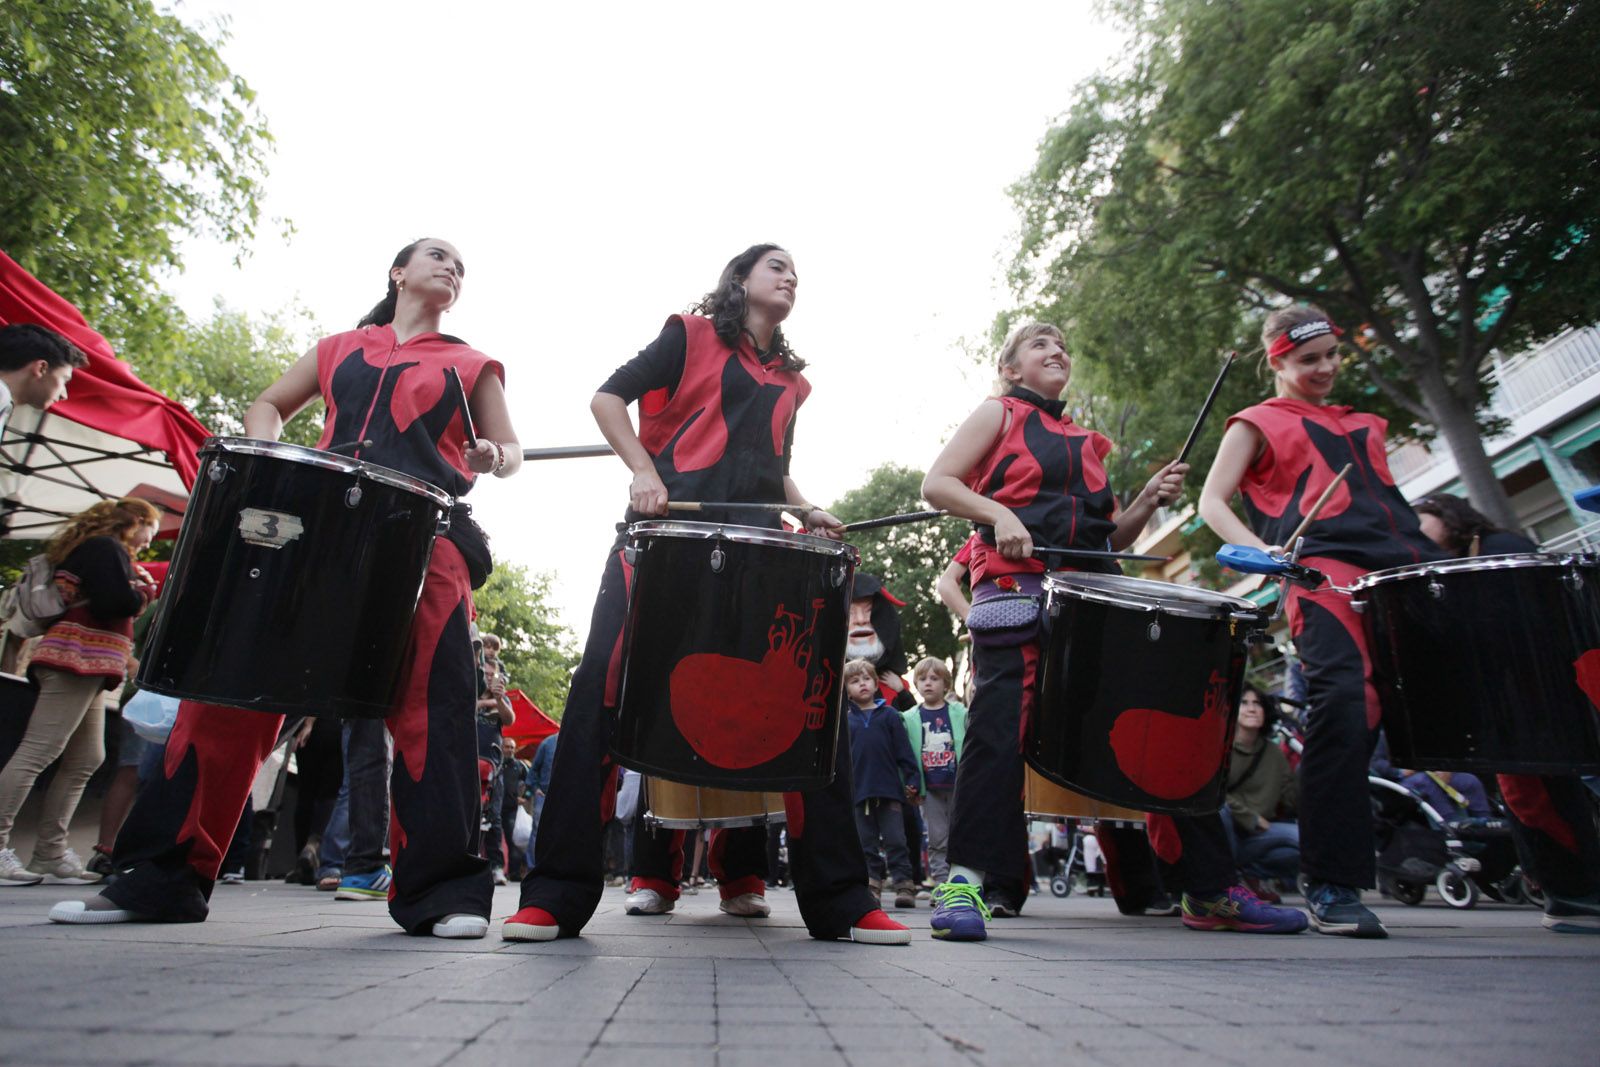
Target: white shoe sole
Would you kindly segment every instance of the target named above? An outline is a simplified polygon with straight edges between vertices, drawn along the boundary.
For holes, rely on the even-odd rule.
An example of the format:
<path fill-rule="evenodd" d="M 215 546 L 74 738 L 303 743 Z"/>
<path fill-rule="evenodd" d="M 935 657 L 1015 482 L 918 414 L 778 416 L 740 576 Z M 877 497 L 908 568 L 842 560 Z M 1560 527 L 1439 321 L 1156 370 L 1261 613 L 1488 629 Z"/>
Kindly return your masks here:
<path fill-rule="evenodd" d="M 448 939 L 480 939 L 486 936 L 488 925 L 488 919 L 478 916 L 459 916 L 435 923 L 432 932 L 433 936 Z"/>
<path fill-rule="evenodd" d="M 881 930 L 852 927 L 850 933 L 850 939 L 857 943 L 876 945 L 908 945 L 911 941 L 911 933 L 910 929 L 896 930 Z"/>
<path fill-rule="evenodd" d="M 524 923 L 514 923 L 509 921 L 502 924 L 502 939 L 506 941 L 525 942 L 546 942 L 556 940 L 560 934 L 559 927 Z"/>
<path fill-rule="evenodd" d="M 0 888 L 19 887 L 38 885 L 43 882 L 43 876 L 39 876 L 29 880 L 21 880 L 8 878 L 4 879 L 0 879 Z"/>
<path fill-rule="evenodd" d="M 81 876 L 70 876 L 66 877 L 48 874 L 42 876 L 43 884 L 62 885 L 84 885 L 97 884 L 103 880 L 101 875 L 91 873 L 87 873 Z"/>
<path fill-rule="evenodd" d="M 134 913 L 121 909 L 90 910 L 84 901 L 66 901 L 54 905 L 48 914 L 49 921 L 62 924 L 117 924 L 135 921 Z"/>
<path fill-rule="evenodd" d="M 733 917 L 750 918 L 769 918 L 771 913 L 770 906 L 762 909 L 733 909 L 726 906 L 726 901 L 719 907 L 723 913 Z"/>

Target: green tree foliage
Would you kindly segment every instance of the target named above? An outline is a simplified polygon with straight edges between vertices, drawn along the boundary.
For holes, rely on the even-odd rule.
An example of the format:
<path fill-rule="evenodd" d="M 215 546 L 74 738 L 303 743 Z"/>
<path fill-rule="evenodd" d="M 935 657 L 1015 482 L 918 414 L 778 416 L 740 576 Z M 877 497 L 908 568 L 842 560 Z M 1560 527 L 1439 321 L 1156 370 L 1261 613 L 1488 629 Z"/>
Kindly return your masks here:
<path fill-rule="evenodd" d="M 550 574 L 530 572 L 521 565 L 499 562 L 485 585 L 474 593 L 479 631 L 498 635 L 503 641 L 501 657 L 507 669 L 513 688 L 520 688 L 545 713 L 558 720 L 563 711 L 571 673 L 580 659 L 576 639 L 571 629 L 558 620 L 556 609 L 550 603 Z"/>
<path fill-rule="evenodd" d="M 1107 368 L 1099 389 L 1172 412 L 1148 418 L 1150 435 L 1174 450 L 1207 388 L 1222 348 L 1248 348 L 1262 309 L 1289 299 L 1316 302 L 1356 333 L 1365 388 L 1413 423 L 1446 439 L 1474 503 L 1506 526 L 1516 521 L 1483 451 L 1478 413 L 1486 406 L 1485 362 L 1492 349 L 1515 350 L 1600 315 L 1600 182 L 1600 64 L 1573 61 L 1600 50 L 1600 5 L 1570 0 L 1333 0 L 1309 7 L 1295 0 L 1120 0 L 1112 6 L 1132 33 L 1133 49 L 1123 68 L 1080 85 L 1072 111 L 1044 137 L 1034 171 L 1012 189 L 1023 221 L 1013 279 L 1029 310 L 1068 324 L 1080 355 Z M 1245 397 L 1250 375 L 1237 375 L 1223 401 L 1235 408 Z"/>
<path fill-rule="evenodd" d="M 219 298 L 210 318 L 200 323 L 186 323 L 171 347 L 136 354 L 129 362 L 143 381 L 186 406 L 215 435 L 238 435 L 243 433 L 243 414 L 256 397 L 308 349 L 318 331 L 307 312 L 293 308 L 253 319 L 243 312 L 226 307 Z M 315 444 L 322 430 L 323 406 L 317 401 L 285 425 L 282 441 L 305 445 Z"/>
<path fill-rule="evenodd" d="M 162 273 L 181 266 L 177 246 L 181 235 L 204 233 L 229 242 L 245 242 L 255 233 L 270 136 L 247 83 L 230 72 L 215 49 L 222 34 L 194 29 L 146 0 L 8 0 L 0 6 L 0 247 L 72 303 L 123 352 L 154 351 L 175 339 L 176 309 L 159 285 Z"/>
<path fill-rule="evenodd" d="M 861 553 L 860 568 L 881 578 L 892 593 L 907 603 L 901 610 L 903 641 L 913 663 L 924 654 L 953 660 L 958 649 L 955 620 L 937 598 L 936 581 L 972 531 L 968 523 L 950 518 L 930 522 L 901 525 L 847 535 Z M 921 496 L 923 472 L 888 463 L 873 470 L 864 484 L 847 492 L 828 510 L 846 523 L 928 509 Z"/>

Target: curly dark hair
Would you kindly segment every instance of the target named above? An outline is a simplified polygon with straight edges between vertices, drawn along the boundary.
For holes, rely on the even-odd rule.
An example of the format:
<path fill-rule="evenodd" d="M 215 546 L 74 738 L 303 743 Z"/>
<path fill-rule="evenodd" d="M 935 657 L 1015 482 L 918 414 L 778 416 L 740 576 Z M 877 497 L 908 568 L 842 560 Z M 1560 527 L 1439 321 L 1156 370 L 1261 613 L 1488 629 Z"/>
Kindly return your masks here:
<path fill-rule="evenodd" d="M 1489 518 L 1476 510 L 1464 499 L 1447 493 L 1435 493 L 1413 505 L 1413 510 L 1420 515 L 1425 514 L 1434 516 L 1443 524 L 1448 542 L 1444 547 L 1454 555 L 1463 555 L 1470 549 L 1473 539 L 1483 537 L 1499 530 Z"/>
<path fill-rule="evenodd" d="M 730 348 L 736 349 L 745 333 L 747 306 L 743 283 L 759 260 L 772 251 L 787 251 L 780 245 L 769 243 L 754 245 L 730 260 L 723 270 L 715 288 L 689 309 L 690 313 L 702 315 L 711 319 L 718 337 Z M 780 327 L 775 329 L 767 355 L 780 357 L 783 370 L 802 371 L 807 363 L 794 353 Z"/>

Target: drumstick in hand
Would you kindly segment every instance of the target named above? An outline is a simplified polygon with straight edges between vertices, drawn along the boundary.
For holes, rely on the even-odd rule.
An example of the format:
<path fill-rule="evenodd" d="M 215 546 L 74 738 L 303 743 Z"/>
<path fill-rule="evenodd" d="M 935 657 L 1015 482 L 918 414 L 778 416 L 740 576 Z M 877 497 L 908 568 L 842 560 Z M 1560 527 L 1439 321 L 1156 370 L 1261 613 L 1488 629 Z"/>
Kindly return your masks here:
<path fill-rule="evenodd" d="M 1301 522 L 1284 544 L 1285 551 L 1292 551 L 1295 542 L 1299 540 L 1327 502 L 1335 490 L 1344 480 L 1353 467 L 1353 463 L 1347 463 L 1325 489 Z"/>
<path fill-rule="evenodd" d="M 1230 351 L 1227 356 L 1209 392 L 1185 442 L 1177 458 L 1177 463 L 1185 463 L 1203 428 L 1207 418 L 1216 400 L 1225 379 L 1238 357 L 1237 351 Z M 1162 497 L 1157 501 L 1163 505 L 1169 505 L 1175 498 Z"/>

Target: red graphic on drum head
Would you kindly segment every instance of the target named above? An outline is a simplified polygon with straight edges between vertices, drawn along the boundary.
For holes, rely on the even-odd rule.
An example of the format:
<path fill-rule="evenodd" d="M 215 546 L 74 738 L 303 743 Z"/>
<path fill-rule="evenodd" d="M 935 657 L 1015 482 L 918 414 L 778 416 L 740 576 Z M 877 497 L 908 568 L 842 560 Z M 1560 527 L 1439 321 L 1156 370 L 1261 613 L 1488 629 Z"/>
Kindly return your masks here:
<path fill-rule="evenodd" d="M 1213 671 L 1204 699 L 1204 710 L 1199 718 L 1189 718 L 1154 709 L 1136 708 L 1125 710 L 1116 720 L 1108 737 L 1119 769 L 1135 786 L 1162 800 L 1180 800 L 1191 796 L 1210 783 L 1219 771 L 1228 718 L 1226 678 Z"/>
<path fill-rule="evenodd" d="M 818 730 L 825 724 L 826 700 L 835 677 L 831 663 L 824 659 L 817 674 L 810 672 L 811 639 L 815 618 L 802 632 L 800 615 L 788 612 L 779 604 L 769 633 L 769 651 L 757 662 L 711 653 L 694 653 L 676 663 L 668 681 L 673 721 L 693 750 L 713 766 L 733 770 L 749 768 L 777 758 L 792 746 L 803 730 Z M 812 603 L 813 614 L 825 603 L 820 598 Z"/>
<path fill-rule="evenodd" d="M 1574 661 L 1575 678 L 1578 685 L 1594 706 L 1600 709 L 1600 649 L 1592 649 L 1585 652 Z"/>

